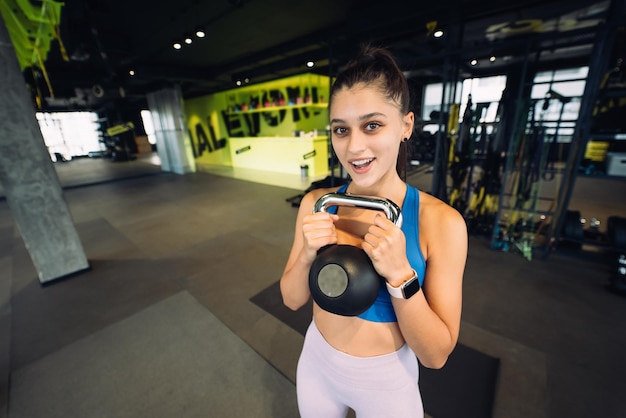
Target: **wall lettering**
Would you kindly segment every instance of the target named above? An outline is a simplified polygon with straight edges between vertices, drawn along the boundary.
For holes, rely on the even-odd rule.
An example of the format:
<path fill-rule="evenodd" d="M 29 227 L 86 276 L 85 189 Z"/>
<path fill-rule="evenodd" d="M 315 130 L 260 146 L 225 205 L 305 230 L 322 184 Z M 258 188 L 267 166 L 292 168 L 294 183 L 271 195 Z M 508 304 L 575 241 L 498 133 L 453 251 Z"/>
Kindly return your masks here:
<path fill-rule="evenodd" d="M 197 156 L 203 155 L 205 151 L 209 152 L 213 152 L 213 149 L 209 141 L 204 128 L 201 123 L 197 123 L 195 127 L 196 133 L 196 141 L 198 149 L 197 150 Z"/>
<path fill-rule="evenodd" d="M 304 87 L 296 86 L 286 86 L 284 90 L 272 89 L 262 92 L 258 95 L 251 95 L 247 98 L 248 102 L 244 103 L 239 103 L 228 109 L 222 109 L 221 114 L 227 130 L 229 137 L 239 137 L 256 136 L 260 134 L 261 118 L 267 126 L 278 127 L 284 122 L 287 114 L 287 109 L 272 109 L 272 106 L 285 106 L 318 103 L 323 102 L 323 97 L 319 96 L 317 87 Z M 322 110 L 316 109 L 312 111 L 308 108 L 295 107 L 290 109 L 294 123 L 319 114 Z M 255 112 L 247 112 L 249 110 L 267 108 L 267 111 Z M 235 101 L 235 95 L 230 95 L 229 102 Z"/>
<path fill-rule="evenodd" d="M 218 140 L 213 127 L 208 120 L 208 124 L 212 142 L 215 150 L 218 150 L 226 147 L 226 138 L 222 138 Z"/>
<path fill-rule="evenodd" d="M 194 158 L 198 158 L 207 153 L 211 153 L 226 147 L 228 137 L 256 137 L 262 134 L 262 127 L 280 127 L 285 121 L 289 112 L 291 113 L 292 121 L 296 123 L 321 115 L 325 110 L 321 108 L 307 107 L 312 104 L 324 103 L 324 96 L 320 95 L 317 87 L 301 86 L 297 84 L 281 88 L 265 89 L 261 88 L 255 93 L 246 92 L 238 93 L 229 93 L 223 97 L 224 108 L 218 110 L 221 117 L 220 125 L 225 127 L 224 138 L 218 139 L 214 128 L 208 115 L 206 125 L 199 123 L 189 127 L 189 134 L 192 141 L 192 147 Z"/>
<path fill-rule="evenodd" d="M 243 137 L 247 135 L 242 124 L 242 119 L 237 115 L 230 113 L 225 109 L 220 112 L 226 128 L 228 137 Z"/>
<path fill-rule="evenodd" d="M 207 120 L 209 131 L 210 139 L 201 123 L 197 123 L 195 126 L 195 140 L 190 133 L 194 146 L 192 147 L 194 156 L 195 159 L 201 156 L 206 152 L 210 153 L 226 147 L 227 142 L 226 138 L 217 139 L 214 129 L 208 117 Z M 195 145 L 195 144 L 197 144 L 197 150 Z"/>

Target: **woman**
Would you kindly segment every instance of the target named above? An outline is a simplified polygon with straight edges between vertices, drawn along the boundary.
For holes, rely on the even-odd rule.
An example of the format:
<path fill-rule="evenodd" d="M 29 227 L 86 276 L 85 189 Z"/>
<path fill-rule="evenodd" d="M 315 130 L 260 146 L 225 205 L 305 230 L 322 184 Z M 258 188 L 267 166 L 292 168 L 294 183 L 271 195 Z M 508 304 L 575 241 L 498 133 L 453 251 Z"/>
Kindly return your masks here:
<path fill-rule="evenodd" d="M 331 89 L 329 103 L 332 143 L 336 155 L 350 177 L 350 183 L 339 188 L 339 192 L 388 198 L 402 208 L 403 224 L 400 228 L 377 211 L 353 207 L 338 207 L 335 213 L 313 212 L 313 205 L 321 195 L 338 189 L 319 189 L 311 191 L 302 199 L 296 221 L 294 242 L 280 284 L 284 304 L 295 311 L 309 301 L 308 272 L 319 249 L 330 244 L 348 244 L 360 246 L 371 259 L 376 270 L 386 281 L 370 309 L 358 316 L 339 316 L 323 310 L 314 303 L 313 320 L 307 332 L 297 371 L 298 404 L 302 417 L 345 417 L 349 407 L 360 417 L 423 417 L 423 409 L 418 384 L 418 359 L 424 367 L 441 368 L 456 345 L 460 326 L 463 275 L 467 253 L 467 235 L 465 222 L 458 212 L 443 202 L 406 184 L 400 174 L 406 161 L 403 150 L 413 130 L 414 116 L 409 110 L 408 82 L 387 50 L 369 47 L 339 74 Z M 405 296 L 398 290 L 408 281 L 422 285 Z"/>

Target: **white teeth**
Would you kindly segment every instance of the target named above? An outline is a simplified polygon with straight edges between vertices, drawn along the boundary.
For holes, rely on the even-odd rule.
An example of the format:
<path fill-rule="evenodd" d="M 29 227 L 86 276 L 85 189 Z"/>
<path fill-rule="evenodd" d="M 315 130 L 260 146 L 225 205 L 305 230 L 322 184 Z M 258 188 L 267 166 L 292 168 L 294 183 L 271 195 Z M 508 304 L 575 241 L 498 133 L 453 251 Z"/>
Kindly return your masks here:
<path fill-rule="evenodd" d="M 363 166 L 370 163 L 373 160 L 371 159 L 366 159 L 364 160 L 354 161 L 351 163 L 355 166 Z"/>

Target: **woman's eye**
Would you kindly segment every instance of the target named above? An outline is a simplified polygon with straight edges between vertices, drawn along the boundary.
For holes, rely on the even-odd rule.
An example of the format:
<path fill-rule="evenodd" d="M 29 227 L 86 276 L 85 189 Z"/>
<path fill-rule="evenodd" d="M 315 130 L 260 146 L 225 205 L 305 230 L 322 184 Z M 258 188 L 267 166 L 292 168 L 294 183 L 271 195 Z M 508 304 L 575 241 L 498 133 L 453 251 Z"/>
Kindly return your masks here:
<path fill-rule="evenodd" d="M 342 135 L 346 133 L 347 131 L 347 129 L 342 127 L 335 127 L 333 130 L 334 133 L 338 135 Z"/>
<path fill-rule="evenodd" d="M 371 131 L 375 130 L 381 126 L 379 123 L 375 122 L 370 122 L 365 125 L 365 129 L 369 131 Z"/>

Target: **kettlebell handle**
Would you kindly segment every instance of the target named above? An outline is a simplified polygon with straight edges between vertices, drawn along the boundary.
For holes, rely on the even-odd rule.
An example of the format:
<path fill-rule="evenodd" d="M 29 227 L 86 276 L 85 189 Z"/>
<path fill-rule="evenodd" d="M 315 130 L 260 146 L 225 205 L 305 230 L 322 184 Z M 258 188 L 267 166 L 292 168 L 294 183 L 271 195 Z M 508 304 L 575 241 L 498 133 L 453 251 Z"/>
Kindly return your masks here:
<path fill-rule="evenodd" d="M 327 212 L 328 207 L 335 206 L 345 206 L 358 207 L 376 210 L 384 212 L 388 219 L 399 227 L 402 227 L 402 218 L 401 209 L 395 203 L 388 199 L 384 198 L 349 194 L 350 193 L 329 193 L 320 197 L 317 201 L 314 206 L 313 212 Z"/>

